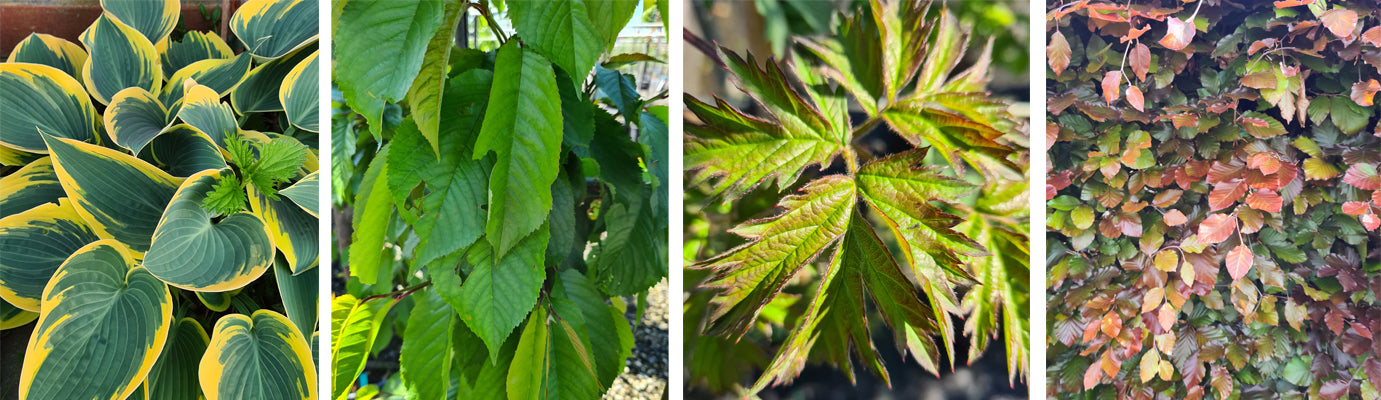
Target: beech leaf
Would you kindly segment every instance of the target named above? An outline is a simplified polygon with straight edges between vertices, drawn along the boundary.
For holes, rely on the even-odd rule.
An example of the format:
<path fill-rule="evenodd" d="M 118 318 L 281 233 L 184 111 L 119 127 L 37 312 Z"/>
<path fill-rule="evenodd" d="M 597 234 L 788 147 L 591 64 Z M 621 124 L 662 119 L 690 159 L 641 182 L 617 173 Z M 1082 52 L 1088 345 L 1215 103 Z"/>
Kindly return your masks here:
<path fill-rule="evenodd" d="M 1379 91 L 1381 91 L 1381 84 L 1375 79 L 1370 79 L 1363 82 L 1357 82 L 1352 85 L 1350 98 L 1359 105 L 1364 106 L 1373 106 L 1373 96 Z"/>
<path fill-rule="evenodd" d="M 1166 17 L 1167 30 L 1167 34 L 1158 42 L 1163 46 L 1172 50 L 1178 51 L 1189 45 L 1195 35 L 1195 28 L 1192 22 L 1183 21 L 1175 17 Z"/>
<path fill-rule="evenodd" d="M 1351 37 L 1354 30 L 1358 22 L 1358 16 L 1356 12 L 1342 8 L 1336 8 L 1325 12 L 1320 16 L 1320 20 L 1327 29 L 1335 35 L 1341 38 Z"/>
<path fill-rule="evenodd" d="M 1183 213 L 1177 209 L 1171 209 L 1165 213 L 1163 217 L 1163 221 L 1169 226 L 1178 226 L 1183 224 L 1187 222 L 1187 219 Z"/>
<path fill-rule="evenodd" d="M 1144 99 L 1141 91 L 1138 87 L 1129 85 L 1126 91 L 1126 97 L 1130 105 L 1138 111 L 1144 111 Z"/>
<path fill-rule="evenodd" d="M 1122 79 L 1122 75 L 1120 71 L 1108 71 L 1101 82 L 1101 86 L 1106 102 L 1111 106 L 1120 96 L 1120 84 Z"/>
<path fill-rule="evenodd" d="M 1145 81 L 1151 61 L 1151 56 L 1148 46 L 1142 43 L 1139 43 L 1132 48 L 1128 58 L 1130 62 L 1130 67 L 1137 76 L 1139 81 Z"/>
<path fill-rule="evenodd" d="M 1244 277 L 1253 265 L 1253 252 L 1245 245 L 1240 245 L 1228 252 L 1225 260 L 1228 271 L 1234 281 L 1239 280 Z"/>
<path fill-rule="evenodd" d="M 1064 35 L 1057 30 L 1052 36 L 1046 50 L 1048 63 L 1057 76 L 1068 67 L 1071 57 L 1071 49 Z"/>
<path fill-rule="evenodd" d="M 1209 244 L 1219 243 L 1227 239 L 1235 231 L 1238 221 L 1236 217 L 1224 214 L 1212 214 L 1200 223 L 1198 230 L 1198 236 L 1200 243 Z"/>

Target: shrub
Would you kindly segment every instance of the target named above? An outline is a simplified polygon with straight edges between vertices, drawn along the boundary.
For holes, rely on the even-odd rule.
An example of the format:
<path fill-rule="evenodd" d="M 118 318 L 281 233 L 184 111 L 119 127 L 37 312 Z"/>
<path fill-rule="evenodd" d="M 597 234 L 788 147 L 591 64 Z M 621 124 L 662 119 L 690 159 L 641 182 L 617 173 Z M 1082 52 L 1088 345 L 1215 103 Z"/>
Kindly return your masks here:
<path fill-rule="evenodd" d="M 22 399 L 124 398 L 132 393 L 153 398 L 239 398 L 247 391 L 315 399 L 316 372 L 311 349 L 316 338 L 317 184 L 315 149 L 317 104 L 316 3 L 257 0 L 245 3 L 230 21 L 239 53 L 215 33 L 190 32 L 175 40 L 171 35 L 182 7 L 176 2 L 103 2 L 104 12 L 81 36 L 82 46 L 49 35 L 31 34 L 0 65 L 0 174 L 0 330 L 37 323 L 22 359 L 18 391 Z"/>
<path fill-rule="evenodd" d="M 728 72 L 735 85 L 750 96 L 761 113 L 750 115 L 720 99 L 711 104 L 687 95 L 686 182 L 709 192 L 707 201 L 723 200 L 726 207 L 765 211 L 764 202 L 776 203 L 775 217 L 738 221 L 732 232 L 748 242 L 699 261 L 687 271 L 687 285 L 701 284 L 686 302 L 688 368 L 692 380 L 725 391 L 750 367 L 757 341 L 780 341 L 779 328 L 792 327 L 750 392 L 793 381 L 806 362 L 829 363 L 852 377 L 852 355 L 885 382 L 889 379 L 869 332 L 869 305 L 887 324 L 903 356 L 909 353 L 924 368 L 938 375 L 942 351 L 954 366 L 955 316 L 964 316 L 971 361 L 988 348 L 989 340 L 1001 336 L 1007 352 L 1009 378 L 1026 377 L 1028 357 L 1027 209 L 1025 127 L 1008 110 L 1008 104 L 986 94 L 989 58 L 986 51 L 970 69 L 955 72 L 970 37 L 951 14 L 916 2 L 873 2 L 867 7 L 840 16 L 833 36 L 796 37 L 799 51 L 786 60 L 760 63 L 756 57 L 697 42 Z M 913 147 L 898 154 L 882 154 L 856 144 L 880 125 Z M 867 114 L 864 122 L 852 125 L 849 116 L 850 99 Z M 756 189 L 771 192 L 761 197 L 745 197 Z"/>
<path fill-rule="evenodd" d="M 665 276 L 667 251 L 667 109 L 637 95 L 634 79 L 611 68 L 618 63 L 651 59 L 645 55 L 607 55 L 638 2 L 507 2 L 507 14 L 516 33 L 501 30 L 488 3 L 444 2 L 349 1 L 337 9 L 334 81 L 341 91 L 333 116 L 334 171 L 338 225 L 339 259 L 349 262 L 333 304 L 332 391 L 333 397 L 414 394 L 422 398 L 547 398 L 598 398 L 621 372 L 634 344 L 622 296 L 641 296 Z M 501 45 L 488 51 L 452 47 L 455 25 L 472 8 L 481 15 Z M 359 383 L 366 361 L 396 335 L 401 336 L 400 373 L 383 385 Z"/>
<path fill-rule="evenodd" d="M 1141 1 L 1134 2 L 1050 4 L 1048 165 L 1047 170 L 1049 290 L 1048 394 L 1060 398 L 1205 398 L 1377 398 L 1381 382 L 1380 342 L 1371 338 L 1381 326 L 1381 315 L 1375 307 L 1378 287 L 1376 241 L 1381 182 L 1374 167 L 1381 162 L 1381 132 L 1374 129 L 1376 77 L 1381 71 L 1381 32 L 1373 3 L 1348 1 L 1215 2 Z"/>

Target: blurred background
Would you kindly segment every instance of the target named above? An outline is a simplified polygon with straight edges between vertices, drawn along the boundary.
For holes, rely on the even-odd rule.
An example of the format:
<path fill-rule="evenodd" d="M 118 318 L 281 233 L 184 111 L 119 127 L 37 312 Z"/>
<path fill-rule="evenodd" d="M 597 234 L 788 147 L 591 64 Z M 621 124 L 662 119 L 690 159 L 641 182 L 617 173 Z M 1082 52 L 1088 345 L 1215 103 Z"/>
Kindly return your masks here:
<path fill-rule="evenodd" d="M 771 388 L 757 394 L 764 399 L 1027 399 L 1026 381 L 1009 385 L 1005 348 L 997 342 L 977 360 L 966 360 L 969 344 L 962 332 L 956 332 L 954 370 L 948 370 L 949 362 L 942 357 L 941 377 L 934 376 L 909 359 L 902 360 L 890 335 L 874 311 L 869 318 L 874 341 L 891 376 L 892 387 L 855 364 L 855 383 L 842 371 L 828 366 L 807 364 L 793 385 Z M 742 393 L 764 369 L 788 333 L 789 321 L 794 321 L 806 306 L 796 294 L 807 292 L 799 284 L 815 280 L 815 270 L 804 267 L 781 295 L 764 309 L 756 326 L 738 343 L 699 333 L 711 293 L 696 287 L 709 276 L 705 272 L 686 269 L 683 289 L 686 399 L 742 399 Z M 685 32 L 739 52 L 747 51 L 761 58 L 772 55 L 779 59 L 795 50 L 790 37 L 832 33 L 838 11 L 869 7 L 866 1 L 840 0 L 760 0 L 720 1 L 688 0 L 683 3 Z M 1012 114 L 1024 120 L 1030 117 L 1028 1 L 937 1 L 933 7 L 949 9 L 972 34 L 965 60 L 954 70 L 963 71 L 977 59 L 990 37 L 993 41 L 990 93 L 1013 103 Z M 725 231 L 738 221 L 772 216 L 779 194 L 775 190 L 758 188 L 731 204 L 706 197 L 704 187 L 687 187 L 684 196 L 683 265 L 689 265 L 744 243 L 742 239 Z M 695 47 L 687 44 L 682 62 L 685 93 L 707 102 L 717 95 L 750 114 L 761 114 L 760 108 L 730 83 L 726 72 Z M 881 154 L 891 154 L 911 149 L 908 143 L 883 128 L 865 136 L 861 141 Z M 789 193 L 815 176 L 838 172 L 839 165 L 808 169 Z M 867 119 L 861 108 L 851 103 L 851 117 L 857 123 Z M 962 318 L 956 318 L 956 326 L 962 329 Z M 895 241 L 884 238 L 895 251 Z"/>

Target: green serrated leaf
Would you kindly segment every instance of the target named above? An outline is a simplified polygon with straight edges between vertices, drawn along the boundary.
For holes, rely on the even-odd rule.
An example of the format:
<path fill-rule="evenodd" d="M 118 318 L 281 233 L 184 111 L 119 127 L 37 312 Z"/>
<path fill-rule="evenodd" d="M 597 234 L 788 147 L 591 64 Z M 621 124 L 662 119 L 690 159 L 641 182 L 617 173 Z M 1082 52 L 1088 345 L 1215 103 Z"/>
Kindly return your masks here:
<path fill-rule="evenodd" d="M 441 158 L 418 157 L 419 152 L 430 151 L 427 143 L 412 120 L 406 120 L 394 134 L 388 159 L 388 187 L 398 208 L 406 210 L 419 240 L 412 263 L 423 265 L 460 250 L 475 242 L 483 232 L 484 220 L 482 208 L 486 203 L 487 176 L 491 165 L 487 159 L 471 159 L 469 144 L 474 140 L 474 130 L 455 131 L 452 127 L 463 124 L 447 125 L 446 134 L 441 137 Z M 416 204 L 409 209 L 406 198 L 420 185 L 424 188 L 423 195 L 415 200 Z"/>
<path fill-rule="evenodd" d="M 333 64 L 335 80 L 350 107 L 367 118 L 370 131 L 379 138 L 383 127 L 383 111 L 385 103 L 402 100 L 420 71 L 429 43 L 441 25 L 446 11 L 441 1 L 415 1 L 357 0 L 344 3 L 333 33 L 335 60 L 349 60 Z"/>
<path fill-rule="evenodd" d="M 403 343 L 399 360 L 404 384 L 420 399 L 443 399 L 447 397 L 447 382 L 450 376 L 451 356 L 450 346 L 455 313 L 434 291 L 420 291 L 413 294 L 414 306 L 408 319 L 407 329 L 403 335 Z"/>
<path fill-rule="evenodd" d="M 600 34 L 590 17 L 591 10 L 587 10 L 587 2 L 580 0 L 553 0 L 549 1 L 521 1 L 509 2 L 509 17 L 513 22 L 513 26 L 525 43 L 546 57 L 573 77 L 585 77 L 595 64 L 606 47 Z M 605 14 L 604 18 L 614 17 Z"/>
<path fill-rule="evenodd" d="M 468 251 L 467 260 L 474 268 L 461 287 L 459 313 L 461 318 L 489 349 L 491 364 L 496 359 L 499 347 L 537 301 L 538 293 L 546 276 L 543 261 L 545 247 L 549 239 L 547 228 L 544 223 L 536 232 L 520 241 L 508 254 L 499 255 L 485 242 L 478 242 Z"/>
<path fill-rule="evenodd" d="M 412 112 L 412 119 L 416 121 L 418 129 L 430 144 L 434 153 L 441 157 L 440 143 L 438 137 L 439 125 L 442 119 L 443 93 L 447 86 L 445 81 L 451 48 L 452 49 L 457 25 L 467 9 L 465 2 L 457 0 L 444 1 L 444 14 L 439 25 L 427 43 L 418 74 L 407 94 L 406 98 Z"/>
<path fill-rule="evenodd" d="M 642 104 L 642 100 L 636 89 L 636 85 L 633 77 L 615 70 L 597 66 L 594 83 L 615 106 L 624 117 L 626 121 L 633 121 L 634 116 L 640 115 L 639 110 Z"/>
<path fill-rule="evenodd" d="M 354 212 L 352 220 L 353 233 L 349 251 L 349 266 L 350 276 L 358 278 L 361 283 L 368 285 L 376 284 L 382 250 L 384 246 L 385 234 L 393 212 L 394 204 L 389 199 L 387 164 L 389 146 L 385 145 L 370 164 L 362 180 L 354 202 Z"/>

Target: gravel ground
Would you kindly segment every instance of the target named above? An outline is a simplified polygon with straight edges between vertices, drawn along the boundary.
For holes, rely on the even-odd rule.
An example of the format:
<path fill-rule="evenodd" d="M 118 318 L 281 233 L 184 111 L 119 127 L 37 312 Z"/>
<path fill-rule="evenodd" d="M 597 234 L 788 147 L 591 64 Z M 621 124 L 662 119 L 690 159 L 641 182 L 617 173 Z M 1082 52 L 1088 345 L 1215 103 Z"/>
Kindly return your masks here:
<path fill-rule="evenodd" d="M 665 279 L 650 290 L 647 298 L 648 306 L 644 313 L 642 324 L 634 326 L 635 345 L 632 356 L 626 361 L 626 370 L 616 380 L 603 399 L 662 399 L 667 397 L 668 375 L 668 288 Z M 624 316 L 633 324 L 637 324 L 634 306 Z M 625 298 L 630 305 L 636 304 L 636 298 Z"/>

